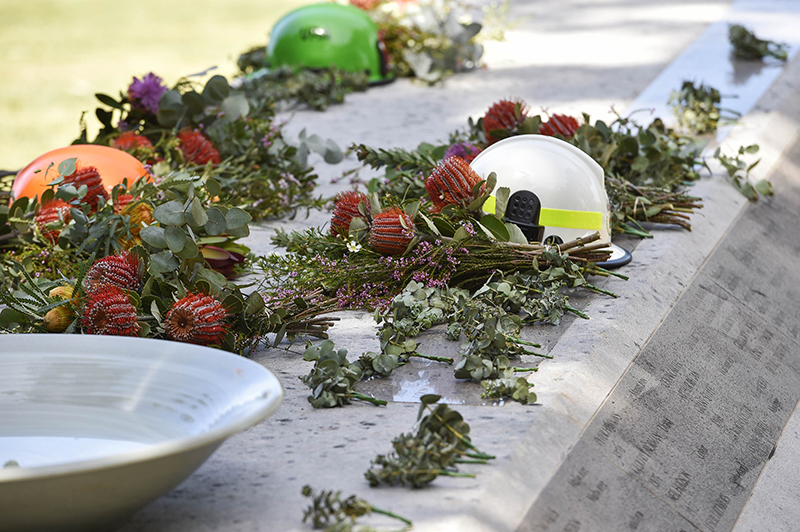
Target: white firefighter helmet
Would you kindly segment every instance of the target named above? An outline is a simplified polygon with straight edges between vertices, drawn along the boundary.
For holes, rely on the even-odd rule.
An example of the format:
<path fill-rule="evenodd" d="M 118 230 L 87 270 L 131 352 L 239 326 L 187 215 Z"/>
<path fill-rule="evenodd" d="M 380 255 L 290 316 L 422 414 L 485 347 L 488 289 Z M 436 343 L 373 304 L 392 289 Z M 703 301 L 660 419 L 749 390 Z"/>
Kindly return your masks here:
<path fill-rule="evenodd" d="M 600 241 L 611 243 L 609 204 L 605 186 L 603 168 L 587 154 L 563 140 L 536 134 L 525 134 L 504 139 L 483 150 L 471 163 L 472 168 L 485 180 L 492 171 L 498 176 L 496 188 L 505 187 L 511 189 L 504 219 L 518 225 L 529 241 L 558 243 L 567 242 L 599 231 L 601 236 Z M 615 249 L 608 266 L 622 258 L 620 265 L 630 260 L 630 254 L 614 245 Z M 488 213 L 495 212 L 495 199 L 492 195 L 482 207 Z"/>

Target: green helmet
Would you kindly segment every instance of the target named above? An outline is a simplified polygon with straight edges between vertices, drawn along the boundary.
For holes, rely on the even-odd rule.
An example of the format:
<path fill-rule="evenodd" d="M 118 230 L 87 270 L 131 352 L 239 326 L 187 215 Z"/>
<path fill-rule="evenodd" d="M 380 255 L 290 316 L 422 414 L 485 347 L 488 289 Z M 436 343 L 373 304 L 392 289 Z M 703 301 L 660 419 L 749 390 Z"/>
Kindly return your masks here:
<path fill-rule="evenodd" d="M 368 72 L 370 83 L 386 82 L 393 79 L 385 46 L 379 34 L 378 27 L 365 12 L 355 7 L 331 3 L 322 3 L 302 7 L 290 12 L 277 22 L 271 32 L 266 54 L 270 69 L 285 66 L 296 68 L 318 68 L 337 67 L 350 72 Z"/>

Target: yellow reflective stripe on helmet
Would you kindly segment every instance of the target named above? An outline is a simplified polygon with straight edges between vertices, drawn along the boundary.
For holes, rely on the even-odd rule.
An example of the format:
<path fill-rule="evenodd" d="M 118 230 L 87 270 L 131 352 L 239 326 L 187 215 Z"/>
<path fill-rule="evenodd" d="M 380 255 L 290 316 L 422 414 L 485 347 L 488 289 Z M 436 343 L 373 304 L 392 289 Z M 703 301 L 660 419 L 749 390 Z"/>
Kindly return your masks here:
<path fill-rule="evenodd" d="M 484 203 L 481 209 L 488 214 L 495 214 L 496 210 L 496 196 L 489 196 Z"/>
<path fill-rule="evenodd" d="M 575 229 L 596 230 L 602 230 L 603 226 L 603 216 L 601 212 L 585 211 L 580 211 L 542 208 L 540 212 L 538 225 L 543 226 Z"/>
<path fill-rule="evenodd" d="M 603 227 L 603 215 L 601 212 L 540 208 L 538 225 L 552 227 L 576 229 L 594 230 L 601 231 Z M 496 214 L 496 196 L 489 196 L 483 205 L 482 210 L 488 214 Z"/>

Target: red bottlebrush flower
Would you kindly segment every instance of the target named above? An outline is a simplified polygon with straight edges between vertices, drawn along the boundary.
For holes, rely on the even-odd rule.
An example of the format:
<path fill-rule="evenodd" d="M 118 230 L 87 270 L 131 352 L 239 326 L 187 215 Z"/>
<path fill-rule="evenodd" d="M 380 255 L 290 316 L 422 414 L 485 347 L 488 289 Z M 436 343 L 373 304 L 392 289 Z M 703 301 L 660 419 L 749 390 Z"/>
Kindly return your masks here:
<path fill-rule="evenodd" d="M 85 331 L 89 334 L 124 336 L 138 336 L 141 328 L 137 321 L 136 309 L 126 294 L 118 287 L 111 285 L 103 285 L 91 294 L 84 310 L 82 321 Z"/>
<path fill-rule="evenodd" d="M 96 261 L 89 270 L 84 281 L 84 286 L 88 294 L 96 291 L 105 285 L 111 285 L 127 290 L 136 291 L 140 288 L 142 272 L 142 265 L 138 257 L 127 251 L 123 251 L 117 255 L 104 257 Z"/>
<path fill-rule="evenodd" d="M 75 172 L 65 177 L 62 185 L 72 184 L 76 188 L 86 185 L 88 190 L 81 202 L 91 206 L 92 212 L 96 211 L 100 197 L 107 201 L 110 197 L 108 192 L 105 188 L 101 177 L 97 169 L 91 165 L 83 168 L 76 168 Z"/>
<path fill-rule="evenodd" d="M 201 345 L 222 344 L 228 327 L 224 322 L 228 314 L 221 302 L 212 296 L 201 294 L 188 294 L 187 296 L 177 301 L 167 313 L 164 325 L 168 339 Z"/>
<path fill-rule="evenodd" d="M 527 117 L 528 109 L 527 105 L 523 101 L 501 100 L 491 106 L 483 118 L 483 125 L 486 137 L 488 143 L 491 144 L 500 140 L 491 136 L 490 132 L 494 130 L 507 130 L 512 133 L 518 128 Z M 515 114 L 515 109 L 518 104 L 520 107 L 520 113 L 519 117 Z"/>
<path fill-rule="evenodd" d="M 60 229 L 48 229 L 45 225 L 61 220 L 66 224 L 71 220 L 70 207 L 67 203 L 59 199 L 53 199 L 46 204 L 41 206 L 38 213 L 34 216 L 34 222 L 45 238 L 54 245 L 56 244 L 61 231 Z"/>
<path fill-rule="evenodd" d="M 447 205 L 457 205 L 466 206 L 474 200 L 473 187 L 482 179 L 465 160 L 459 157 L 451 157 L 439 163 L 433 170 L 425 182 L 425 187 L 433 203 L 432 211 L 437 212 Z"/>
<path fill-rule="evenodd" d="M 411 217 L 398 208 L 394 207 L 388 211 L 383 212 L 376 215 L 373 220 L 369 238 L 369 245 L 375 250 L 381 253 L 392 255 L 398 255 L 404 253 L 413 238 L 414 226 Z"/>
<path fill-rule="evenodd" d="M 561 135 L 564 139 L 568 139 L 572 138 L 577 130 L 580 126 L 578 120 L 573 117 L 561 114 L 555 114 L 550 116 L 547 122 L 543 123 L 539 128 L 539 134 L 550 136 Z"/>
<path fill-rule="evenodd" d="M 188 129 L 184 129 L 177 134 L 180 143 L 179 147 L 187 163 L 199 165 L 206 165 L 209 161 L 214 165 L 220 164 L 221 160 L 218 150 L 214 147 L 213 143 L 200 132 Z"/>
<path fill-rule="evenodd" d="M 370 209 L 370 202 L 368 197 L 363 193 L 355 191 L 348 191 L 338 195 L 336 201 L 333 211 L 330 227 L 330 233 L 335 236 L 344 235 L 348 234 L 350 223 L 354 217 L 365 218 L 358 208 L 360 202 L 364 201 L 368 213 Z"/>
<path fill-rule="evenodd" d="M 139 148 L 146 148 L 151 149 L 154 147 L 148 138 L 133 131 L 125 131 L 113 140 L 113 144 L 115 148 L 125 151 L 133 151 Z"/>

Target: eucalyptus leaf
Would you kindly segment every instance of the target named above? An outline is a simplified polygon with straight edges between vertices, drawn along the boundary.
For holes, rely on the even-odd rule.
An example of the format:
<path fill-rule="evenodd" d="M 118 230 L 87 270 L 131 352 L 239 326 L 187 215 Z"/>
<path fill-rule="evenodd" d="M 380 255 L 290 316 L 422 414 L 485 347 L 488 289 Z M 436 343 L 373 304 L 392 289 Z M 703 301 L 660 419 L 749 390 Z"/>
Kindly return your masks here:
<path fill-rule="evenodd" d="M 216 291 L 221 290 L 227 283 L 227 279 L 220 273 L 211 269 L 206 268 L 202 268 L 198 272 L 199 277 L 206 280 L 211 283 L 212 287 L 214 287 Z"/>
<path fill-rule="evenodd" d="M 172 200 L 157 206 L 154 210 L 153 215 L 156 221 L 163 225 L 168 225 L 179 226 L 186 223 L 186 218 L 183 203 L 175 200 Z"/>
<path fill-rule="evenodd" d="M 77 158 L 68 158 L 59 163 L 58 167 L 58 171 L 61 176 L 69 176 L 75 173 L 76 169 L 76 164 Z"/>
<path fill-rule="evenodd" d="M 266 306 L 264 300 L 263 296 L 257 292 L 253 292 L 247 299 L 245 306 L 245 314 L 248 316 L 252 316 L 264 310 Z"/>
<path fill-rule="evenodd" d="M 225 216 L 228 229 L 238 229 L 248 224 L 253 218 L 245 211 L 237 207 L 232 207 Z"/>
<path fill-rule="evenodd" d="M 219 182 L 214 179 L 209 177 L 205 182 L 205 186 L 208 193 L 211 197 L 215 197 L 219 196 L 221 192 L 221 188 Z"/>
<path fill-rule="evenodd" d="M 186 106 L 191 113 L 195 115 L 201 115 L 204 111 L 204 102 L 202 96 L 193 90 L 187 92 L 182 95 L 182 101 Z"/>
<path fill-rule="evenodd" d="M 89 219 L 83 211 L 77 208 L 72 207 L 74 208 L 70 208 L 70 214 L 72 218 L 78 225 L 87 226 L 89 223 Z"/>
<path fill-rule="evenodd" d="M 246 97 L 242 94 L 236 93 L 225 98 L 220 106 L 221 110 L 225 115 L 224 119 L 227 121 L 233 121 L 241 117 L 246 117 L 250 111 L 250 107 Z"/>
<path fill-rule="evenodd" d="M 205 101 L 210 105 L 217 105 L 227 98 L 231 92 L 231 90 L 226 78 L 220 75 L 214 75 L 209 79 L 204 88 L 202 94 Z"/>
<path fill-rule="evenodd" d="M 140 232 L 140 236 L 144 242 L 157 249 L 162 249 L 167 247 L 165 232 L 164 228 L 152 225 L 143 228 Z"/>
<path fill-rule="evenodd" d="M 157 120 L 160 125 L 168 128 L 175 127 L 184 115 L 186 108 L 183 102 L 182 95 L 175 89 L 165 91 L 162 95 L 159 102 L 159 109 L 157 113 Z"/>
<path fill-rule="evenodd" d="M 325 150 L 323 156 L 326 163 L 331 164 L 337 164 L 343 160 L 344 155 L 338 145 L 331 139 L 327 139 L 325 142 Z"/>
<path fill-rule="evenodd" d="M 204 226 L 205 231 L 209 235 L 221 235 L 227 231 L 227 223 L 225 214 L 221 210 L 216 207 L 211 207 L 206 212 L 208 220 Z"/>
<path fill-rule="evenodd" d="M 204 208 L 203 207 L 201 202 L 198 197 L 194 197 L 191 202 L 191 215 L 186 217 L 191 219 L 190 225 L 195 227 L 199 227 L 203 226 L 207 223 L 209 219 Z"/>
<path fill-rule="evenodd" d="M 164 237 L 168 247 L 173 253 L 178 254 L 185 247 L 187 240 L 186 234 L 184 230 L 177 226 L 168 226 L 165 230 Z"/>
<path fill-rule="evenodd" d="M 199 250 L 198 245 L 191 238 L 187 238 L 186 243 L 184 247 L 181 251 L 176 254 L 182 259 L 192 259 L 198 256 Z"/>
<path fill-rule="evenodd" d="M 180 265 L 180 263 L 170 250 L 166 250 L 161 252 L 150 255 L 149 271 L 153 274 L 165 273 L 176 270 Z"/>

